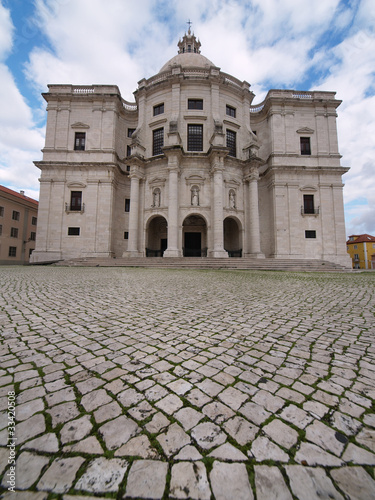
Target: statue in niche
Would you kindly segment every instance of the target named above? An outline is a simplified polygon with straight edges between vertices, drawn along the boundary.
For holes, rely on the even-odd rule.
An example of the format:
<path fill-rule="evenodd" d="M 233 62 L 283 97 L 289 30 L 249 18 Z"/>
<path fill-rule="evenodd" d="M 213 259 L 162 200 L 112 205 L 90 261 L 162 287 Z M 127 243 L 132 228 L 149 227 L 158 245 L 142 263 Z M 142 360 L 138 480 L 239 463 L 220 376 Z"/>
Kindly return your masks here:
<path fill-rule="evenodd" d="M 229 204 L 230 208 L 235 209 L 236 207 L 236 195 L 234 190 L 230 190 L 229 193 Z"/>
<path fill-rule="evenodd" d="M 199 190 L 197 186 L 193 186 L 191 190 L 191 205 L 194 206 L 199 206 Z"/>
<path fill-rule="evenodd" d="M 155 188 L 153 192 L 153 202 L 152 207 L 160 207 L 161 192 L 159 188 Z"/>

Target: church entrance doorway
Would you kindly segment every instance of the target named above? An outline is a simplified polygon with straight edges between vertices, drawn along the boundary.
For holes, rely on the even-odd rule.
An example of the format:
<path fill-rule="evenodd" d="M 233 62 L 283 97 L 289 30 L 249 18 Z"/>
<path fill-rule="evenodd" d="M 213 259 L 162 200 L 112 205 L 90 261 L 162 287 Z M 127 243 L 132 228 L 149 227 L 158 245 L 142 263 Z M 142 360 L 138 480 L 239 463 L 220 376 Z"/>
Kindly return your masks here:
<path fill-rule="evenodd" d="M 147 226 L 146 251 L 146 257 L 162 257 L 167 247 L 167 222 L 165 218 L 161 216 L 156 216 L 149 221 Z"/>
<path fill-rule="evenodd" d="M 224 248 L 228 253 L 228 257 L 242 257 L 242 240 L 239 221 L 232 217 L 227 217 L 224 221 Z"/>
<path fill-rule="evenodd" d="M 184 221 L 183 226 L 183 253 L 184 257 L 203 257 L 207 256 L 207 238 L 206 223 L 202 216 L 196 215 L 192 215 L 187 217 Z"/>

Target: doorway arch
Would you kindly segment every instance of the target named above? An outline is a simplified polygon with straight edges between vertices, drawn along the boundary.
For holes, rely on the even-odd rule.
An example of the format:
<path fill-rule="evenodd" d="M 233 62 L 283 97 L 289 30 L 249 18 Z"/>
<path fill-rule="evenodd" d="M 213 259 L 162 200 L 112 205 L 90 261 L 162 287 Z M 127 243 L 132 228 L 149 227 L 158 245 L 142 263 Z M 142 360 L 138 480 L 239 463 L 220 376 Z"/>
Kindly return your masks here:
<path fill-rule="evenodd" d="M 242 236 L 241 225 L 237 218 L 231 217 L 225 218 L 223 223 L 224 227 L 224 248 L 228 253 L 228 257 L 242 257 Z"/>
<path fill-rule="evenodd" d="M 207 257 L 207 224 L 205 219 L 201 215 L 195 214 L 191 214 L 185 218 L 182 227 L 183 235 L 183 253 L 184 257 Z"/>
<path fill-rule="evenodd" d="M 146 257 L 162 257 L 167 247 L 168 230 L 167 225 L 167 220 L 162 216 L 155 216 L 148 221 L 146 230 L 147 234 L 146 243 Z"/>

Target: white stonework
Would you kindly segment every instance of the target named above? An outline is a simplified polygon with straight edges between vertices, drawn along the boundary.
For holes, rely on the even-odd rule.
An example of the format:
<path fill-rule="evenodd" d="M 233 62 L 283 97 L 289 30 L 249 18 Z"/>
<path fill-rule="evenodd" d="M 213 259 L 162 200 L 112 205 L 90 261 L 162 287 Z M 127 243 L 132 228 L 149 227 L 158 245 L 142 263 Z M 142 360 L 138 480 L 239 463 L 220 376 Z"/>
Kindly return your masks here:
<path fill-rule="evenodd" d="M 340 165 L 336 126 L 336 109 L 340 103 L 333 92 L 270 90 L 263 103 L 257 106 L 250 105 L 254 97 L 249 84 L 224 73 L 200 53 L 200 43 L 189 30 L 178 44 L 179 53 L 163 66 L 158 75 L 139 81 L 134 103 L 125 102 L 117 86 L 103 85 L 84 86 L 49 85 L 49 92 L 43 95 L 48 104 L 46 140 L 42 161 L 35 163 L 42 170 L 36 248 L 32 255 L 32 263 L 81 257 L 186 256 L 322 259 L 350 266 L 346 245 L 342 191 L 342 175 L 348 170 Z"/>

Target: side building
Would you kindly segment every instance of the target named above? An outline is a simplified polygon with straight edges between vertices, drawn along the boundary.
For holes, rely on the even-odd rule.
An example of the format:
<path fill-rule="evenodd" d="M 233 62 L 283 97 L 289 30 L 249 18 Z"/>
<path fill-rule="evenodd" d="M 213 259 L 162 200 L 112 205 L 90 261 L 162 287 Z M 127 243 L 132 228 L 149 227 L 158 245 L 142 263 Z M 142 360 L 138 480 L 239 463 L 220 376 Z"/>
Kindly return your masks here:
<path fill-rule="evenodd" d="M 156 76 L 140 81 L 132 103 L 123 99 L 117 86 L 105 85 L 80 86 L 68 85 L 49 85 L 44 97 L 47 102 L 47 126 L 43 160 L 34 164 L 41 170 L 39 219 L 36 249 L 31 260 L 36 262 L 85 257 L 123 257 L 152 256 L 177 257 L 190 256 L 307 259 L 323 259 L 350 267 L 350 260 L 346 252 L 342 176 L 348 170 L 340 165 L 336 125 L 336 110 L 340 103 L 333 92 L 310 92 L 287 90 L 270 90 L 262 104 L 252 106 L 254 96 L 248 83 L 223 72 L 200 53 L 200 43 L 190 31 L 178 42 L 178 54 L 165 64 Z"/>
<path fill-rule="evenodd" d="M 19 193 L 0 185 L 0 265 L 23 265 L 28 263 L 35 246 L 38 208 L 38 201 L 26 196 L 23 191 Z"/>
<path fill-rule="evenodd" d="M 367 234 L 363 234 L 359 235 L 353 235 L 349 236 L 347 243 L 347 250 L 350 257 L 352 261 L 352 265 L 353 269 L 375 269 L 375 237 Z"/>

